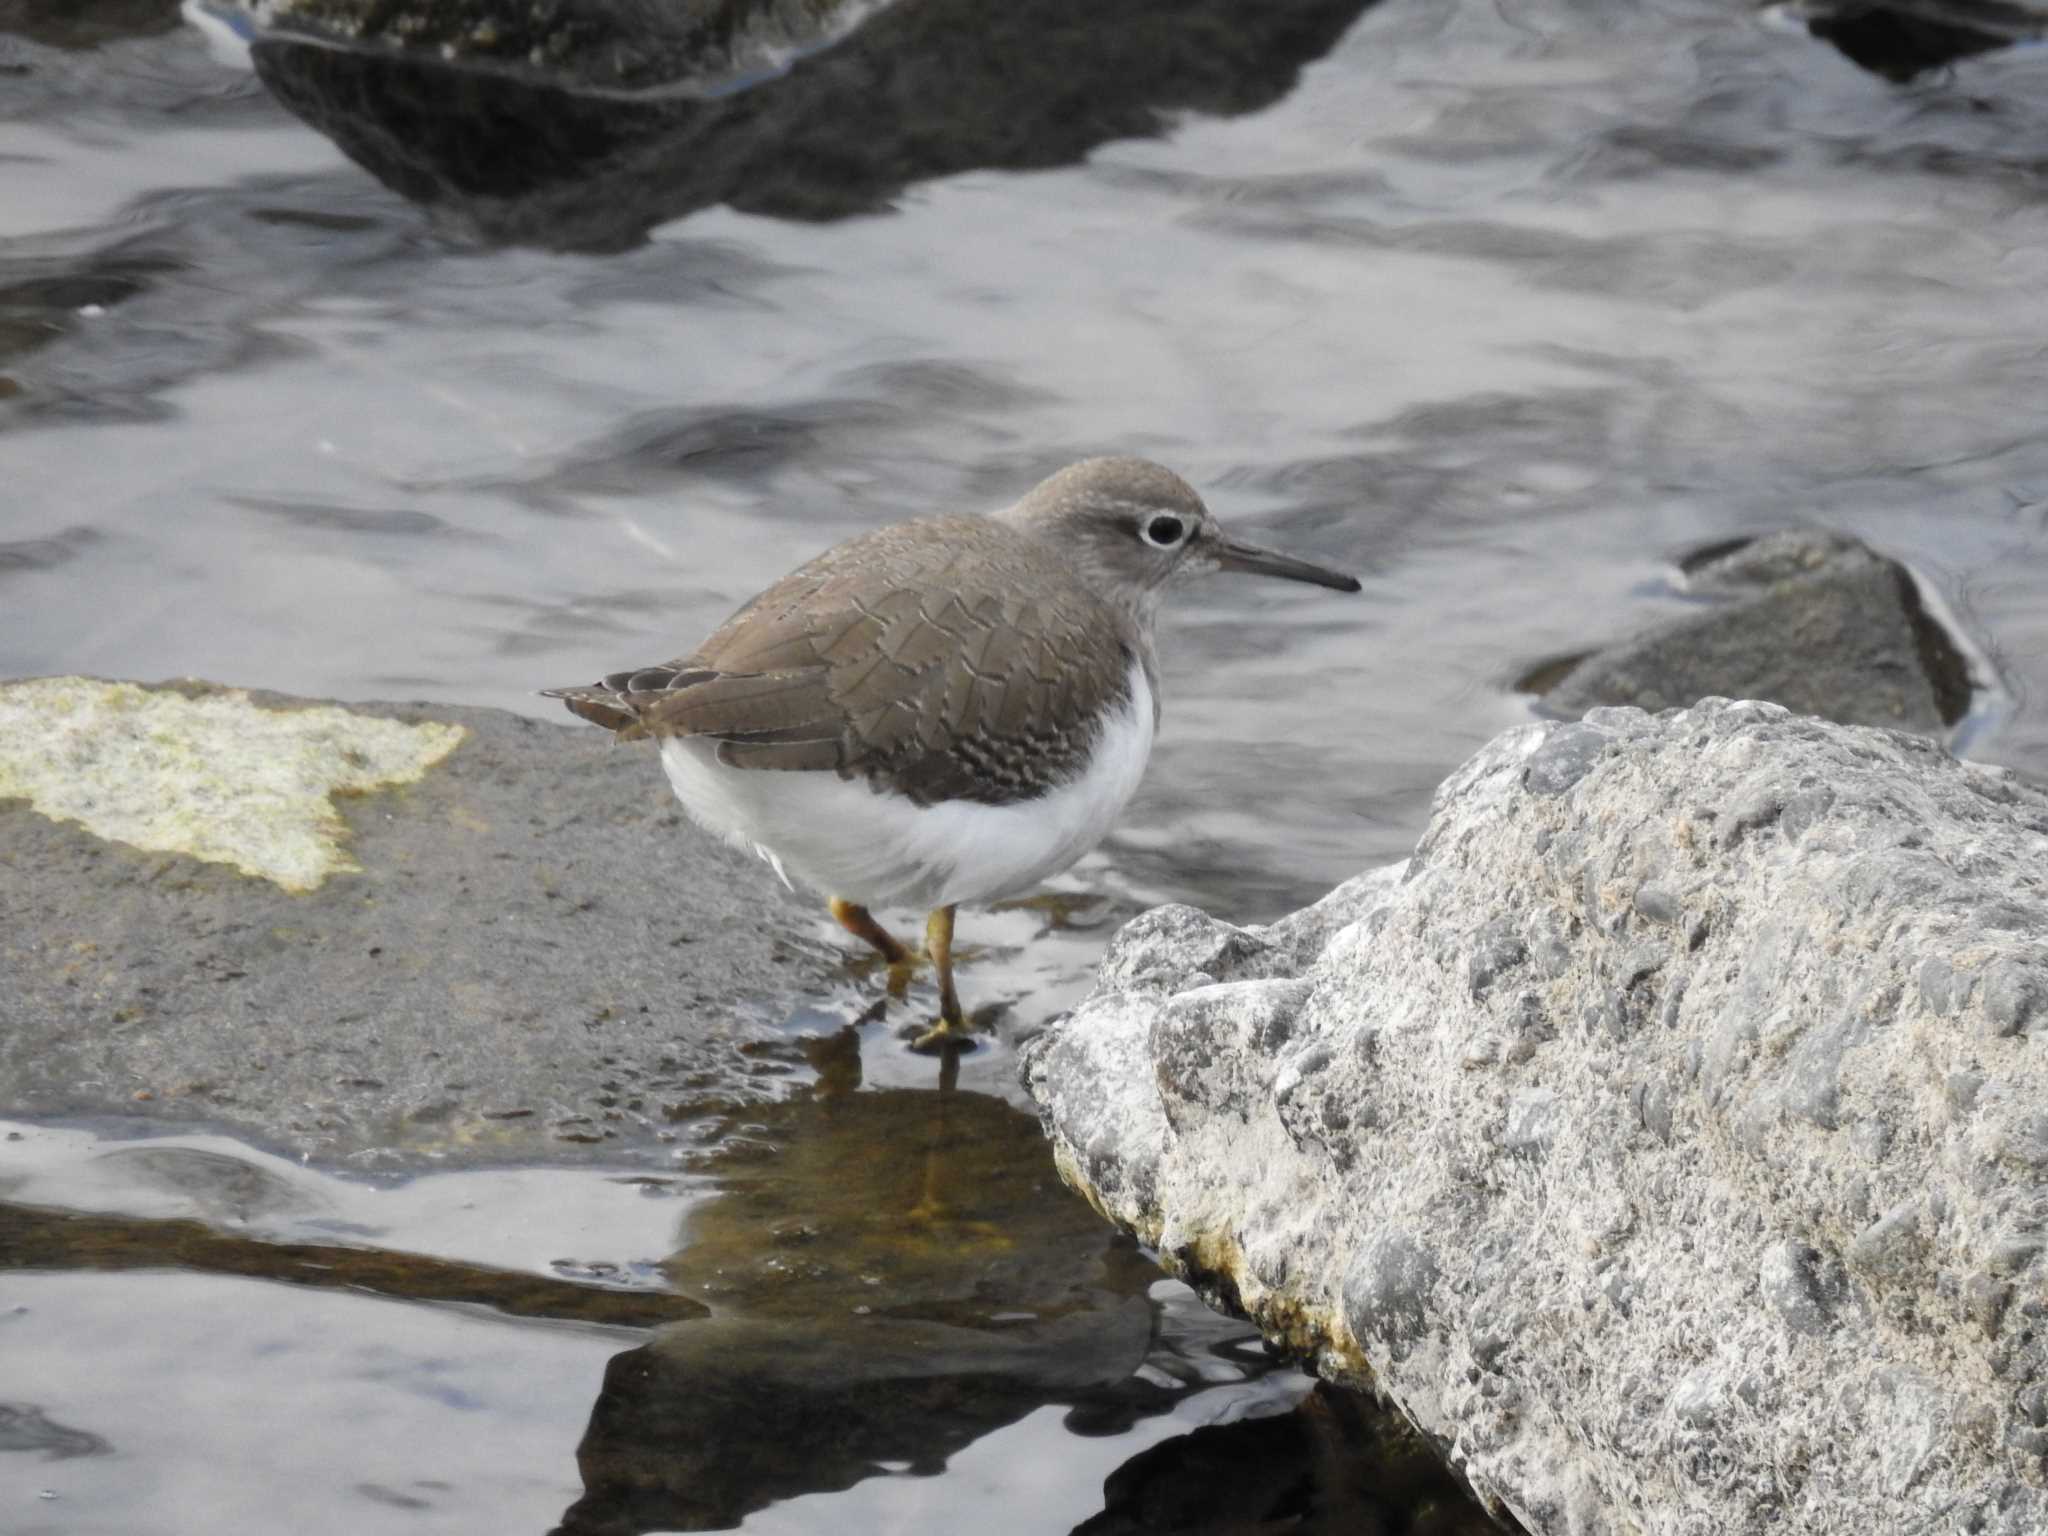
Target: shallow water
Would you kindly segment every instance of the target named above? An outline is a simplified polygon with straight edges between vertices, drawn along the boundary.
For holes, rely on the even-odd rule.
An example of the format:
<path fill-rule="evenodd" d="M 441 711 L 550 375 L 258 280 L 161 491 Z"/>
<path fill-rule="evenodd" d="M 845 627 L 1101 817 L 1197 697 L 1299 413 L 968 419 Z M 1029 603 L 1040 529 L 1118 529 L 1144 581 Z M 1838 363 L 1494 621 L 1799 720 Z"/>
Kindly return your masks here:
<path fill-rule="evenodd" d="M 201 675 L 317 696 L 433 698 L 545 713 L 533 690 L 676 654 L 798 557 L 857 530 L 914 512 L 997 505 L 1067 458 L 1113 448 L 1167 460 L 1258 538 L 1362 573 L 1362 598 L 1220 578 L 1183 592 L 1165 623 L 1165 725 L 1145 787 L 1111 841 L 1063 881 L 1083 921 L 1053 933 L 1035 910 L 963 918 L 964 990 L 1027 1026 L 1072 1003 L 1111 923 L 1141 902 L 1188 899 L 1241 922 L 1269 918 L 1413 844 L 1437 781 L 1484 738 L 1529 714 L 1509 685 L 1535 661 L 1630 631 L 1681 606 L 1671 561 L 1694 546 L 1788 521 L 1820 520 L 1906 559 L 1995 671 L 2003 704 L 1968 743 L 1973 755 L 2048 773 L 2048 438 L 2039 405 L 2048 334 L 2048 53 L 2008 50 L 1902 87 L 1864 73 L 1787 22 L 1722 0 L 1392 0 L 1370 9 L 1271 107 L 1107 143 L 1067 169 L 967 172 L 911 186 L 887 215 L 802 224 L 708 207 L 607 255 L 491 246 L 388 190 L 270 100 L 242 64 L 156 5 L 113 37 L 0 36 L 0 674 Z M 0 1275 L 10 1322 L 8 1389 L 147 1472 L 94 1485 L 90 1457 L 0 1456 L 7 1529 L 126 1530 L 147 1486 L 181 1529 L 235 1528 L 306 1487 L 335 1526 L 544 1527 L 584 1494 L 572 1456 L 620 1337 L 587 1322 L 506 1318 L 187 1270 L 102 1273 L 77 1256 L 54 1271 Z M 1250 1373 L 1101 1439 L 1069 1433 L 1063 1408 L 1035 1408 L 957 1452 L 942 1479 L 891 1475 L 757 1511 L 754 1529 L 949 1529 L 963 1508 L 1061 1531 L 1100 1507 L 1100 1478 L 1173 1427 L 1266 1408 L 1275 1376 Z M 468 1175 L 475 1233 L 438 1255 L 586 1282 L 555 1259 L 658 1266 L 673 1228 L 588 1231 L 590 1183 L 553 1195 L 528 1171 Z M 420 1184 L 379 1192 L 366 1243 L 405 1251 L 465 1227 Z M 928 1088 L 930 1067 L 871 1041 L 866 1088 Z M 1013 1098 L 1007 1047 L 967 1062 L 964 1089 Z M 223 1487 L 211 1465 L 231 1446 L 269 1479 Z M 836 994 L 791 1027 L 829 1036 L 851 1011 Z M 76 1182 L 26 1203 L 94 1208 Z M 172 1382 L 192 1411 L 151 1411 Z"/>
<path fill-rule="evenodd" d="M 1198 1427 L 1209 1430 L 1201 1465 L 1261 1457 L 1254 1495 L 1318 1503 L 1349 1522 L 1430 1506 L 1479 1529 L 1420 1441 L 1339 1398 L 1303 1400 L 1309 1383 L 1271 1359 L 1250 1331 L 1211 1312 L 1056 1184 L 1033 1119 L 989 1096 L 902 1089 L 805 1095 L 711 1134 L 674 1169 L 479 1169 L 377 1184 L 320 1174 L 216 1136 L 114 1136 L 88 1128 L 0 1124 L 0 1344 L 8 1366 L 0 1417 L 0 1518 L 11 1533 L 265 1529 L 284 1508 L 295 1530 L 817 1531 L 821 1529 L 1063 1531 L 1104 1512 L 1102 1484 L 1122 1468 L 1144 1489 L 1148 1450 Z M 1333 1475 L 1312 1452 L 1327 1421 L 1373 1477 Z"/>

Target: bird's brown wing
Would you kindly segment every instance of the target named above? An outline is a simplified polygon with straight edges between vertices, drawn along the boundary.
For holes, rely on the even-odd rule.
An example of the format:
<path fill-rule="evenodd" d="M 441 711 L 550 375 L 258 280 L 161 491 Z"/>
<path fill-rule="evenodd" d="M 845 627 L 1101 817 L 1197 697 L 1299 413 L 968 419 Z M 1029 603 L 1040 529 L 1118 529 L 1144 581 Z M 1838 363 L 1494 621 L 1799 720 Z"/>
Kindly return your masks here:
<path fill-rule="evenodd" d="M 1128 697 L 1136 631 L 1056 561 L 1012 530 L 977 518 L 945 520 L 944 530 L 898 525 L 838 547 L 764 591 L 687 658 L 609 676 L 592 688 L 550 690 L 574 711 L 627 737 L 680 735 L 715 740 L 721 762 L 747 769 L 833 772 L 893 788 L 921 804 L 957 799 L 999 804 L 1029 799 L 1082 770 L 1102 711 Z"/>

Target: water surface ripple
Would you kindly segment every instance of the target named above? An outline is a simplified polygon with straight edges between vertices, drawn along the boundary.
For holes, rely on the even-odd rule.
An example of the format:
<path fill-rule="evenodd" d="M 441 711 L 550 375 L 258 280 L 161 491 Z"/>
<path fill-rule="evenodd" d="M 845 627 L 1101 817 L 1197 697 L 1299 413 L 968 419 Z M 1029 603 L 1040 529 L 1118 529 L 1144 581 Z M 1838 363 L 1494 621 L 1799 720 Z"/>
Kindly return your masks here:
<path fill-rule="evenodd" d="M 1696 546 L 1795 521 L 1856 533 L 1919 571 L 1996 671 L 2012 706 L 1972 753 L 2048 774 L 2048 433 L 2039 410 L 2048 321 L 2048 51 L 2005 49 L 1900 86 L 1863 71 L 1792 24 L 1725 0 L 1383 0 L 1265 105 L 1098 143 L 1077 164 L 906 177 L 888 212 L 816 222 L 704 206 L 604 255 L 489 243 L 373 180 L 162 4 L 107 32 L 21 27 L 0 48 L 0 674 L 187 675 L 350 700 L 400 696 L 546 712 L 533 689 L 680 653 L 773 576 L 827 543 L 906 514 L 998 505 L 1068 458 L 1113 449 L 1166 460 L 1254 537 L 1363 574 L 1362 598 L 1216 579 L 1180 592 L 1164 623 L 1165 723 L 1148 779 L 1117 833 L 1064 884 L 1111 916 L 1166 898 L 1262 921 L 1411 846 L 1443 774 L 1529 707 L 1508 686 L 1530 666 L 1680 611 L 1673 561 Z M 268 1488 L 200 1479 L 226 1445 L 282 1456 L 272 1403 L 301 1404 L 307 1433 L 377 1419 L 389 1432 L 308 1472 L 339 1529 L 538 1529 L 587 1495 L 572 1459 L 611 1358 L 645 1340 L 593 1321 L 521 1320 L 242 1278 L 232 1262 L 173 1275 L 73 1262 L 30 1274 L 18 1253 L 0 1279 L 11 1396 L 2 1527 L 131 1530 L 149 1480 L 84 1485 L 101 1441 L 161 1472 L 195 1528 L 238 1528 Z M 1145 1447 L 1077 1450 L 1072 1393 L 961 1450 L 941 1480 L 889 1475 L 749 1515 L 761 1531 L 856 1526 L 1062 1530 L 1102 1508 L 1098 1482 Z M 995 944 L 962 982 L 1032 1024 L 1079 992 L 1103 934 L 1016 913 L 963 919 L 963 940 Z M 1221 1397 L 1177 1397 L 1182 1420 L 1268 1412 L 1248 1373 Z M 79 1379 L 70 1339 L 91 1338 L 134 1393 Z M 884 1050 L 869 1060 L 868 1087 L 904 1088 L 914 1069 Z M 1011 1060 L 995 1052 L 965 1082 L 997 1101 Z M 175 1385 L 215 1416 L 142 1410 Z M 403 1453 L 409 1433 L 448 1449 L 438 1472 Z M 1027 1470 L 1060 1481 L 1058 1499 L 1029 1508 Z M 508 1226 L 525 1193 L 478 1196 Z"/>

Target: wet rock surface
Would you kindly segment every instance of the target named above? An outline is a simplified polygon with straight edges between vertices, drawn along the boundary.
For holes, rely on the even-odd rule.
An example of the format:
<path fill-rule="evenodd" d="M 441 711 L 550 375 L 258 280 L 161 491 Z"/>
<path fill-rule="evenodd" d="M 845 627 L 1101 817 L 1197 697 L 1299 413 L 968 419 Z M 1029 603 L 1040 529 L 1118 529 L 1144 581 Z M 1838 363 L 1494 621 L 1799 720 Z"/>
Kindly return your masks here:
<path fill-rule="evenodd" d="M 564 1154 L 652 1145 L 706 1106 L 771 1097 L 803 1061 L 781 1024 L 795 999 L 841 971 L 840 953 L 810 936 L 814 913 L 759 864 L 703 836 L 683 817 L 649 755 L 616 750 L 598 734 L 478 708 L 371 704 L 314 710 L 308 700 L 176 684 L 176 697 L 241 699 L 248 710 L 460 730 L 462 741 L 412 783 L 333 796 L 344 864 L 306 891 L 183 851 L 146 851 L 39 812 L 27 797 L 0 800 L 0 1101 L 21 1115 L 141 1112 L 231 1126 L 261 1143 L 333 1158 L 373 1152 L 398 1159 Z M 0 782 L 39 750 L 35 731 L 9 733 Z M 212 800 L 186 807 L 195 838 L 234 809 Z M 191 743 L 155 742 L 169 765 L 191 756 Z"/>
<path fill-rule="evenodd" d="M 1762 704 L 1714 700 L 1656 717 L 1621 709 L 1507 732 L 1451 777 L 1411 863 L 1361 877 L 1275 929 L 1233 929 L 1185 908 L 1157 909 L 1123 931 L 1087 1004 L 1026 1052 L 1026 1074 L 1066 1177 L 1166 1263 L 1342 1381 L 1376 1386 L 1446 1449 L 1480 1494 L 1537 1532 L 1853 1532 L 1941 1527 L 2018 1535 L 2048 1523 L 2048 1441 L 2035 1400 L 2048 1373 L 2048 945 L 2048 794 L 1904 734 L 1835 726 Z"/>
<path fill-rule="evenodd" d="M 1681 562 L 1687 592 L 1709 604 L 1704 612 L 1672 620 L 1583 656 L 1563 658 L 1533 671 L 1521 686 L 1540 695 L 1546 712 L 1573 718 L 1598 705 L 1622 705 L 1659 711 L 1713 697 L 1761 699 L 1842 723 L 1886 726 L 1940 737 L 1963 718 L 1971 702 L 1970 665 L 1955 642 L 1925 608 L 1911 572 L 1854 538 L 1818 529 L 1791 529 L 1710 547 Z"/>
<path fill-rule="evenodd" d="M 1368 0 L 1206 0 L 1197 6 L 1152 0 L 1122 8 L 1113 26 L 1083 0 L 1037 0 L 993 7 L 971 0 L 924 0 L 884 7 L 828 47 L 798 52 L 757 77 L 640 98 L 586 91 L 581 76 L 611 57 L 585 40 L 543 48 L 543 66 L 509 74 L 473 47 L 340 48 L 278 32 L 260 34 L 252 53 L 259 75 L 280 101 L 401 195 L 455 214 L 487 238 L 567 248 L 615 249 L 633 244 L 653 225 L 714 204 L 784 217 L 822 220 L 881 209 L 910 182 L 980 167 L 1039 168 L 1072 163 L 1106 140 L 1159 132 L 1170 113 L 1242 114 L 1275 102 L 1364 9 Z M 495 7 L 433 7 L 503 33 Z M 639 9 L 605 6 L 592 11 L 618 23 Z M 852 8 L 816 6 L 827 19 Z"/>
<path fill-rule="evenodd" d="M 544 73 L 567 85 L 631 91 L 694 80 L 708 90 L 749 69 L 770 68 L 774 53 L 823 46 L 875 8 L 858 0 L 541 0 L 507 4 L 481 0 L 260 0 L 247 8 L 221 4 L 224 13 L 244 12 L 269 27 L 338 42 L 460 60 L 472 67 L 498 66 Z"/>
<path fill-rule="evenodd" d="M 2002 0 L 1802 0 L 1787 9 L 1804 22 L 1814 37 L 1832 44 L 1856 64 L 1901 84 L 1959 59 L 2042 37 L 2048 30 L 2048 11 L 2034 5 L 2006 3 Z"/>

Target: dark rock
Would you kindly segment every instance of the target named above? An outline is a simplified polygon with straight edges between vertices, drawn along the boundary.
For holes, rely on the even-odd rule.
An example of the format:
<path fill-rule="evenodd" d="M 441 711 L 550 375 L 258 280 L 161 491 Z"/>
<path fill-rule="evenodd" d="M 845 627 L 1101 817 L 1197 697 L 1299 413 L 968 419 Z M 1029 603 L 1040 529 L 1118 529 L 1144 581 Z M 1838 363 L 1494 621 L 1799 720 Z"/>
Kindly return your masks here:
<path fill-rule="evenodd" d="M 521 71 L 569 88 L 630 92 L 688 83 L 704 95 L 743 83 L 754 72 L 771 68 L 775 54 L 820 49 L 856 25 L 869 8 L 855 0 L 515 0 L 268 0 L 258 15 L 278 35 L 303 34 L 326 43 L 459 61 L 467 69 Z"/>
<path fill-rule="evenodd" d="M 352 752 L 342 721 L 394 721 L 463 729 L 463 741 L 412 784 L 337 796 L 335 869 L 304 890 L 180 851 L 145 851 L 0 797 L 0 1101 L 16 1114 L 135 1113 L 229 1124 L 267 1144 L 335 1157 L 376 1149 L 397 1157 L 488 1157 L 655 1144 L 671 1121 L 710 1103 L 771 1098 L 800 1052 L 781 1026 L 800 995 L 825 987 L 842 966 L 838 951 L 811 936 L 816 908 L 780 887 L 766 867 L 698 832 L 680 812 L 650 754 L 614 748 L 603 734 L 488 710 L 416 705 L 354 705 L 322 712 L 318 739 L 341 758 Z M 183 684 L 162 694 L 129 689 L 124 697 L 227 701 L 255 722 L 308 709 L 308 701 Z M 198 843 L 220 835 L 233 810 L 195 801 L 178 827 Z M 35 718 L 11 734 L 0 719 L 0 787 L 24 767 Z M 0 706 L 21 695 L 26 685 L 3 685 Z"/>
<path fill-rule="evenodd" d="M 1859 66 L 1900 84 L 1963 58 L 2040 37 L 2048 29 L 2048 14 L 2033 6 L 1994 0 L 1804 0 L 1793 9 L 1814 37 L 1830 43 Z"/>
<path fill-rule="evenodd" d="M 1580 658 L 1544 664 L 1522 680 L 1525 690 L 1539 692 L 1544 712 L 1571 719 L 1599 705 L 1634 705 L 1651 711 L 1685 706 L 1707 697 L 1761 699 L 1842 723 L 1887 726 L 1939 737 L 1962 719 L 1970 704 L 1972 684 L 1967 658 L 1921 603 L 1912 574 L 1854 539 L 1818 530 L 1789 530 L 1709 548 L 1681 563 L 1690 588 L 1716 604 Z M 1801 832 L 1827 810 L 1824 799 L 1802 802 L 1795 824 Z"/>
<path fill-rule="evenodd" d="M 1106 140 L 1154 133 L 1171 112 L 1242 113 L 1271 104 L 1343 33 L 1368 0 L 1132 0 L 1109 14 L 1084 0 L 1026 0 L 991 7 L 976 0 L 906 0 L 871 15 L 849 34 L 754 76 L 698 82 L 698 70 L 723 68 L 731 49 L 691 18 L 731 12 L 779 15 L 787 7 L 679 6 L 669 32 L 636 46 L 627 78 L 678 81 L 663 91 L 628 94 L 583 88 L 615 71 L 602 37 L 638 26 L 652 7 L 553 0 L 541 13 L 543 63 L 512 69 L 508 39 L 530 34 L 523 4 L 381 6 L 368 0 L 318 0 L 327 16 L 427 14 L 457 56 L 445 59 L 437 46 L 340 46 L 272 30 L 252 50 L 258 72 L 277 97 L 401 195 L 448 210 L 488 239 L 610 250 L 636 243 L 650 226 L 715 203 L 782 217 L 823 219 L 880 209 L 910 182 L 980 167 L 1035 168 L 1072 163 Z M 847 6 L 818 4 L 782 28 L 828 40 Z M 479 59 L 478 29 L 493 38 Z"/>

